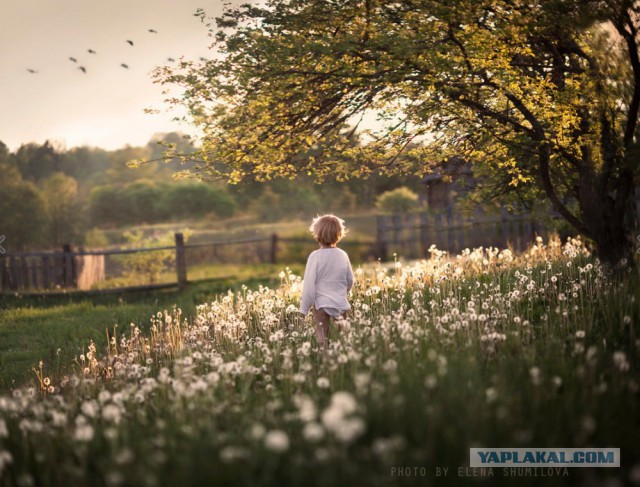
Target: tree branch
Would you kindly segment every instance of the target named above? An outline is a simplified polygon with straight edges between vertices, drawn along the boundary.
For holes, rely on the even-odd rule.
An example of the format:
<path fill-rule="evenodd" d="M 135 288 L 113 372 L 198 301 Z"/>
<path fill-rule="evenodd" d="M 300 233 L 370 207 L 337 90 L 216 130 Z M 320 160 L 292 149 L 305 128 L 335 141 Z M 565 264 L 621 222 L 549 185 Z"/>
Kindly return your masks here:
<path fill-rule="evenodd" d="M 567 208 L 560 200 L 555 192 L 550 175 L 550 157 L 548 145 L 544 143 L 539 145 L 538 154 L 540 175 L 542 186 L 553 206 L 563 217 L 581 233 L 589 237 L 592 236 L 584 224 L 574 215 Z"/>
<path fill-rule="evenodd" d="M 613 23 L 616 29 L 626 42 L 630 63 L 633 71 L 634 83 L 633 92 L 629 106 L 626 125 L 623 139 L 624 147 L 628 148 L 632 142 L 638 120 L 638 116 L 640 108 L 640 60 L 637 41 L 638 30 L 632 20 L 628 10 L 626 10 L 621 14 L 621 18 L 614 21 Z"/>

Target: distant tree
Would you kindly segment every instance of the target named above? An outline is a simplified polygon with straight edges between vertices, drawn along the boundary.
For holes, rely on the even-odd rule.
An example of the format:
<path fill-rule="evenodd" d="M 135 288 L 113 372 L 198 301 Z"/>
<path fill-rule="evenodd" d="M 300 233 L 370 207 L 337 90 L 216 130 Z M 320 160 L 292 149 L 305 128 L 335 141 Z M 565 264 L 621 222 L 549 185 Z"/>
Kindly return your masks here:
<path fill-rule="evenodd" d="M 7 164 L 2 167 L 2 176 L 0 180 L 0 235 L 4 235 L 6 239 L 2 246 L 9 251 L 17 251 L 50 246 L 46 239 L 48 221 L 46 212 L 45 203 L 36 186 L 31 182 L 23 180 L 19 171 L 14 167 Z"/>
<path fill-rule="evenodd" d="M 632 259 L 633 222 L 637 221 L 632 189 L 640 171 L 638 160 L 638 115 L 640 111 L 640 5 L 634 0 L 401 0 L 394 2 L 371 0 L 324 1 L 316 0 L 272 0 L 265 3 L 229 6 L 217 21 L 216 43 L 221 55 L 208 61 L 158 71 L 159 81 L 184 86 L 184 94 L 172 102 L 188 108 L 192 122 L 203 132 L 202 145 L 190 157 L 197 162 L 195 171 L 204 177 L 219 176 L 234 181 L 312 174 L 319 179 L 360 177 L 379 172 L 420 175 L 430 170 L 429 165 L 458 155 L 472 161 L 498 199 L 512 192 L 529 203 L 544 198 L 562 218 L 595 243 L 602 259 L 612 264 Z M 367 144 L 354 146 L 347 141 L 354 129 L 343 131 L 344 123 L 357 124 L 369 109 L 378 112 L 379 129 L 369 131 Z M 333 143 L 317 156 L 299 157 L 330 135 Z"/>
<path fill-rule="evenodd" d="M 62 150 L 47 140 L 44 144 L 40 145 L 32 143 L 23 145 L 19 147 L 14 156 L 15 161 L 23 179 L 36 183 L 48 177 L 54 173 L 61 170 Z"/>
<path fill-rule="evenodd" d="M 224 218 L 232 216 L 235 210 L 235 203 L 232 197 L 224 190 L 219 188 L 215 188 L 207 184 L 197 181 L 189 181 L 168 185 L 162 196 L 162 212 L 167 218 L 176 219 L 196 218 L 211 214 Z"/>
<path fill-rule="evenodd" d="M 153 179 L 158 169 L 155 165 L 150 164 L 134 168 L 128 167 L 127 162 L 133 159 L 150 158 L 151 152 L 148 147 L 134 147 L 128 146 L 121 149 L 109 152 L 110 166 L 106 172 L 108 182 L 112 184 L 124 184 L 130 182 L 134 179 Z"/>
<path fill-rule="evenodd" d="M 119 196 L 123 203 L 128 209 L 126 216 L 123 215 L 123 223 L 137 224 L 158 222 L 166 219 L 167 214 L 163 207 L 162 201 L 169 185 L 163 184 L 158 184 L 153 181 L 145 179 L 140 179 L 126 185 L 120 189 Z"/>
<path fill-rule="evenodd" d="M 75 179 L 60 172 L 55 172 L 41 182 L 42 194 L 48 219 L 48 242 L 56 247 L 66 244 L 76 244 L 81 242 L 85 223 L 84 207 L 78 197 L 78 185 Z"/>
<path fill-rule="evenodd" d="M 114 185 L 104 185 L 93 188 L 89 197 L 89 218 L 92 226 L 112 227 L 124 224 L 128 221 L 128 215 L 129 209 L 121 196 L 121 189 Z"/>
<path fill-rule="evenodd" d="M 171 175 L 187 170 L 191 170 L 195 168 L 195 163 L 191 161 L 185 161 L 178 157 L 165 157 L 168 151 L 174 152 L 178 154 L 192 152 L 195 148 L 190 137 L 186 135 L 176 132 L 160 133 L 154 135 L 147 145 L 147 148 L 151 151 L 150 160 L 155 162 L 159 175 L 171 177 Z"/>
<path fill-rule="evenodd" d="M 81 195 L 87 196 L 91 188 L 95 186 L 107 183 L 107 170 L 109 170 L 112 164 L 109 152 L 102 149 L 90 147 L 75 147 L 62 154 L 62 160 L 60 164 L 61 171 L 77 180 L 79 184 L 79 191 Z"/>

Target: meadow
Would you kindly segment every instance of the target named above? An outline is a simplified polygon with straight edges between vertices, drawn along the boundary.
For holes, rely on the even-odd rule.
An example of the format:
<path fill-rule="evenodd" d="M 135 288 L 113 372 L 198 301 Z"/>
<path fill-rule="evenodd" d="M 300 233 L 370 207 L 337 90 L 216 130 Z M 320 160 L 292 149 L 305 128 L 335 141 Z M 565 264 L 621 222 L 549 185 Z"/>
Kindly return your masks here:
<path fill-rule="evenodd" d="M 105 321 L 102 336 L 89 341 L 71 368 L 55 369 L 47 360 L 34 369 L 35 382 L 0 395 L 0 485 L 308 485 L 556 485 L 617 486 L 640 484 L 640 363 L 640 292 L 637 268 L 611 274 L 593 257 L 580 239 L 571 239 L 563 245 L 558 240 L 539 241 L 523 254 L 492 248 L 467 250 L 453 257 L 432 247 L 430 259 L 357 268 L 349 318 L 332 327 L 327 353 L 317 347 L 312 323 L 297 312 L 302 277 L 285 268 L 274 286 L 239 287 L 213 296 L 190 309 L 159 305 L 150 318 L 115 327 Z M 547 470 L 507 477 L 501 469 L 489 472 L 467 469 L 470 447 L 620 447 L 622 468 Z"/>

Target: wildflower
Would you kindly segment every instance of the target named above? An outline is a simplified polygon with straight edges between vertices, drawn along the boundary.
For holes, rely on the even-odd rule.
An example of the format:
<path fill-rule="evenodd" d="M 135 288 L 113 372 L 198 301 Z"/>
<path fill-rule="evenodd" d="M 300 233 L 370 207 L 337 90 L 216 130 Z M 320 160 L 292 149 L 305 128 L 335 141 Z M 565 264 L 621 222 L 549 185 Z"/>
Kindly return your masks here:
<path fill-rule="evenodd" d="M 341 421 L 338 428 L 334 429 L 333 433 L 338 441 L 345 443 L 351 443 L 365 432 L 366 426 L 363 420 L 359 416 Z"/>
<path fill-rule="evenodd" d="M 383 369 L 388 372 L 392 372 L 396 370 L 397 368 L 397 363 L 396 361 L 392 359 L 388 359 L 383 365 Z"/>
<path fill-rule="evenodd" d="M 317 412 L 316 407 L 312 399 L 305 395 L 298 395 L 293 397 L 293 401 L 299 411 L 299 415 L 300 419 L 304 422 L 309 422 L 314 420 L 317 416 Z"/>
<path fill-rule="evenodd" d="M 437 386 L 438 380 L 436 376 L 432 374 L 429 374 L 425 379 L 425 387 L 428 389 L 433 389 Z"/>
<path fill-rule="evenodd" d="M 114 404 L 107 404 L 102 411 L 102 415 L 105 420 L 117 424 L 120 422 L 122 413 L 119 407 Z"/>
<path fill-rule="evenodd" d="M 287 451 L 289 448 L 289 438 L 286 432 L 279 430 L 271 430 L 265 435 L 264 440 L 264 444 L 267 449 L 276 453 L 281 453 Z"/>
<path fill-rule="evenodd" d="M 98 403 L 94 400 L 88 400 L 83 402 L 81 406 L 81 410 L 84 415 L 88 417 L 92 418 L 96 417 L 99 407 Z"/>
<path fill-rule="evenodd" d="M 0 475 L 4 469 L 5 466 L 13 463 L 13 457 L 10 452 L 0 450 Z"/>
<path fill-rule="evenodd" d="M 100 404 L 103 404 L 107 402 L 111 399 L 111 395 L 110 391 L 106 390 L 102 390 L 98 395 L 98 400 Z"/>
<path fill-rule="evenodd" d="M 310 422 L 304 425 L 303 432 L 303 436 L 308 442 L 315 443 L 323 439 L 325 435 L 325 432 L 323 428 L 319 423 L 315 422 Z"/>
<path fill-rule="evenodd" d="M 316 383 L 318 388 L 322 389 L 326 389 L 329 388 L 330 383 L 328 378 L 324 377 L 319 377 L 321 378 L 318 378 Z"/>
<path fill-rule="evenodd" d="M 530 378 L 532 383 L 535 385 L 539 385 L 540 383 L 541 376 L 541 372 L 539 368 L 534 366 L 529 371 Z"/>
<path fill-rule="evenodd" d="M 333 394 L 331 400 L 331 407 L 338 409 L 343 415 L 349 414 L 355 412 L 357 405 L 355 398 L 348 392 L 340 391 Z"/>
<path fill-rule="evenodd" d="M 613 360 L 614 364 L 621 372 L 625 372 L 630 369 L 630 365 L 627 359 L 626 354 L 622 351 L 616 351 L 613 355 Z"/>
<path fill-rule="evenodd" d="M 498 396 L 498 393 L 496 388 L 494 387 L 490 387 L 485 390 L 485 395 L 487 403 L 492 403 L 496 401 Z"/>
<path fill-rule="evenodd" d="M 92 426 L 86 423 L 82 423 L 77 425 L 74 433 L 74 440 L 81 442 L 88 442 L 92 440 L 94 435 L 94 430 Z"/>
<path fill-rule="evenodd" d="M 250 452 L 245 448 L 233 446 L 227 446 L 221 449 L 219 454 L 220 460 L 224 463 L 231 463 L 237 460 L 247 459 L 250 455 Z"/>

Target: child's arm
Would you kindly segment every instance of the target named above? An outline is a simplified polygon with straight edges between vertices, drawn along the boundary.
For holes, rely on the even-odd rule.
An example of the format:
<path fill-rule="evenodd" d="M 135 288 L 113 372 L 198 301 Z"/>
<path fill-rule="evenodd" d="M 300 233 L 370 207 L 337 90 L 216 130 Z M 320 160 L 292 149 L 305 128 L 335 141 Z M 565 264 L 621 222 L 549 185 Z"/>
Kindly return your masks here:
<path fill-rule="evenodd" d="M 354 274 L 348 256 L 347 257 L 347 264 L 348 262 L 347 269 L 347 286 L 349 292 L 353 286 L 354 282 Z"/>
<path fill-rule="evenodd" d="M 317 264 L 314 253 L 309 256 L 305 269 L 303 280 L 303 288 L 300 306 L 300 312 L 305 315 L 306 315 L 315 301 L 315 285 Z"/>

